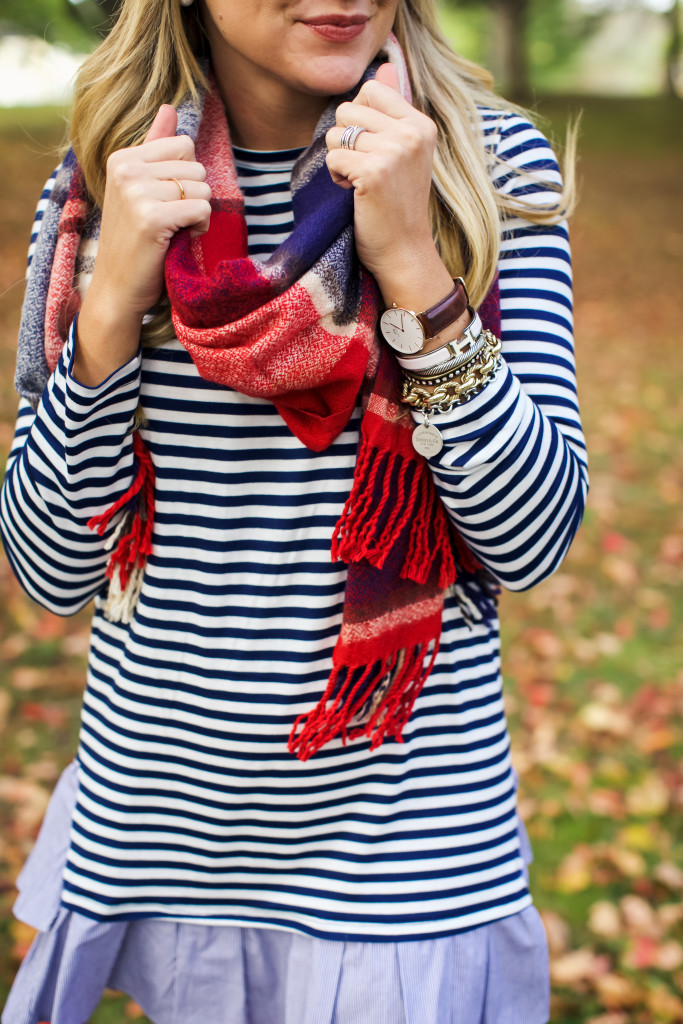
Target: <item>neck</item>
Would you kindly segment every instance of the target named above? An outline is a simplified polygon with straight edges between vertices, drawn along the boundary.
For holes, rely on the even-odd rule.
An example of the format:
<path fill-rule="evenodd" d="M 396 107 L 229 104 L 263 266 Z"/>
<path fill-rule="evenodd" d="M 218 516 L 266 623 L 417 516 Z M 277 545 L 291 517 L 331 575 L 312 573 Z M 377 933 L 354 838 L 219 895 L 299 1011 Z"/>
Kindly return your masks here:
<path fill-rule="evenodd" d="M 310 146 L 318 120 L 329 102 L 329 98 L 295 92 L 283 88 L 281 83 L 264 77 L 235 74 L 233 66 L 229 72 L 214 65 L 214 72 L 227 113 L 232 141 L 242 148 L 256 150 L 278 150 Z"/>

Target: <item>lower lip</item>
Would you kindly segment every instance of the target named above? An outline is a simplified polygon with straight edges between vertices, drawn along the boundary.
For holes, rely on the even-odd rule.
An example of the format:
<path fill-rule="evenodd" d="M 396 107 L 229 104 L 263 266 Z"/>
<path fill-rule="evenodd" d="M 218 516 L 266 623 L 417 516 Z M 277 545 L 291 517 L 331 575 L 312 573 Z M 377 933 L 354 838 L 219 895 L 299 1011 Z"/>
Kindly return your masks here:
<path fill-rule="evenodd" d="M 364 30 L 367 22 L 348 25 L 337 25 L 329 23 L 316 25 L 308 23 L 308 27 L 319 36 L 329 41 L 338 42 L 344 42 L 352 40 L 358 37 Z"/>

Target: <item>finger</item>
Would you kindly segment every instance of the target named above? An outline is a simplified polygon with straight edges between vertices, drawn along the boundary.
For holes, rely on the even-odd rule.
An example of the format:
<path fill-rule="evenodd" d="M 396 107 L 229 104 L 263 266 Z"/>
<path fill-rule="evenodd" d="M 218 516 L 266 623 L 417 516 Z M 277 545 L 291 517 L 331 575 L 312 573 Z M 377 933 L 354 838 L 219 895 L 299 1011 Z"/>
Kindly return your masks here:
<path fill-rule="evenodd" d="M 185 228 L 190 228 L 201 234 L 208 229 L 211 212 L 211 206 L 207 201 L 187 198 L 183 200 L 177 199 L 164 205 L 164 211 L 165 219 L 172 232 Z"/>
<path fill-rule="evenodd" d="M 158 182 L 155 197 L 165 202 L 178 201 L 182 199 L 177 181 L 182 187 L 185 200 L 201 200 L 209 202 L 212 195 L 211 187 L 203 181 L 184 180 L 180 178 L 176 180 L 164 180 Z"/>
<path fill-rule="evenodd" d="M 390 87 L 400 94 L 400 87 L 398 71 L 396 67 L 389 63 L 385 63 L 379 66 L 374 80 Z"/>
<path fill-rule="evenodd" d="M 145 143 L 140 147 L 139 152 L 144 161 L 150 163 L 165 160 L 176 160 L 195 161 L 195 149 L 194 142 L 186 135 L 158 138 Z"/>
<path fill-rule="evenodd" d="M 150 142 L 160 138 L 174 137 L 177 129 L 177 113 L 174 107 L 168 104 L 162 104 L 159 109 L 145 138 L 145 142 Z"/>
<path fill-rule="evenodd" d="M 204 200 L 207 204 L 211 198 L 211 186 L 205 181 L 190 181 L 180 178 L 176 180 L 169 178 L 168 181 L 158 181 L 155 197 L 166 203 L 173 203 L 180 199 L 193 200 Z M 179 181 L 185 197 L 180 197 Z"/>
<path fill-rule="evenodd" d="M 336 125 L 344 127 L 356 124 L 376 133 L 390 130 L 396 119 L 391 117 L 385 113 L 356 102 L 343 102 L 336 110 Z"/>
<path fill-rule="evenodd" d="M 203 164 L 196 161 L 191 162 L 178 159 L 153 162 L 146 167 L 143 173 L 161 181 L 175 178 L 179 180 L 206 181 L 206 170 Z"/>
<path fill-rule="evenodd" d="M 366 130 L 357 135 L 351 151 L 367 152 L 371 151 L 376 143 L 376 137 L 372 131 Z M 346 128 L 334 126 L 326 134 L 326 142 L 328 150 L 341 149 L 341 139 Z"/>
<path fill-rule="evenodd" d="M 364 83 L 353 102 L 361 104 L 383 112 L 395 118 L 414 116 L 416 110 L 397 90 L 375 79 Z"/>
<path fill-rule="evenodd" d="M 368 186 L 373 184 L 384 172 L 383 164 L 367 154 L 339 149 L 333 149 L 328 152 L 326 159 L 327 166 L 334 181 L 344 187 L 351 187 L 358 188 L 358 184 L 361 183 L 361 192 L 365 192 Z"/>

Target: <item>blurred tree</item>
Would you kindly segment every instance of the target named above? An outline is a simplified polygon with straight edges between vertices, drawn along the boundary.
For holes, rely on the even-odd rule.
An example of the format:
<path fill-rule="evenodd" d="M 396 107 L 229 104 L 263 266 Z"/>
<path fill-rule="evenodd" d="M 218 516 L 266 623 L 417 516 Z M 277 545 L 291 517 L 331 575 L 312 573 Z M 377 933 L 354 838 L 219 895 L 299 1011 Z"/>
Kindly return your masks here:
<path fill-rule="evenodd" d="M 665 88 L 669 95 L 676 97 L 680 95 L 678 89 L 679 69 L 681 53 L 681 20 L 679 0 L 673 0 L 670 9 L 666 13 L 669 26 L 668 40 L 665 57 L 666 68 L 665 79 Z"/>
<path fill-rule="evenodd" d="M 46 0 L 2 0 L 0 11 L 0 35 L 18 33 L 38 36 L 52 43 L 60 43 L 75 49 L 88 50 L 105 29 L 118 0 Z"/>
<path fill-rule="evenodd" d="M 501 68 L 506 86 L 506 91 L 510 98 L 523 102 L 528 100 L 531 94 L 527 42 L 528 23 L 530 11 L 530 0 L 488 0 L 494 19 L 493 23 L 494 33 L 492 41 L 497 52 L 492 53 L 493 65 Z"/>
<path fill-rule="evenodd" d="M 105 14 L 108 21 L 111 22 L 117 13 L 120 6 L 121 6 L 122 0 L 96 0 L 96 1 Z"/>
<path fill-rule="evenodd" d="M 530 100 L 535 79 L 539 74 L 546 80 L 558 68 L 566 65 L 582 45 L 593 35 L 606 13 L 605 9 L 587 9 L 573 0 L 445 0 L 446 7 L 454 11 L 460 11 L 464 8 L 473 13 L 487 13 L 485 33 L 489 48 L 486 54 L 476 56 L 489 66 L 501 88 L 510 97 L 525 104 Z"/>
<path fill-rule="evenodd" d="M 490 53 L 488 61 L 497 79 L 503 82 L 506 93 L 513 98 L 523 101 L 530 95 L 530 85 L 528 69 L 526 35 L 529 10 L 529 0 L 482 0 L 462 0 L 447 0 L 447 5 L 459 8 L 478 8 L 482 6 L 487 7 L 491 15 L 489 38 Z"/>

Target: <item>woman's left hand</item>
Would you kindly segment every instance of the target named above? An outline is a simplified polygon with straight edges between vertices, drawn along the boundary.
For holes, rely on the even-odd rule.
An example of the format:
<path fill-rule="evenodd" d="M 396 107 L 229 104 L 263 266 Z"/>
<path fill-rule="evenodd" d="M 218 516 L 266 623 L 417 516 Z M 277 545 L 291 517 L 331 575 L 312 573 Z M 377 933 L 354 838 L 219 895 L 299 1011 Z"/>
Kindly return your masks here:
<path fill-rule="evenodd" d="M 436 302 L 451 289 L 451 279 L 436 250 L 429 223 L 429 201 L 437 127 L 431 119 L 413 107 L 400 93 L 397 70 L 390 63 L 379 67 L 375 80 L 364 83 L 354 100 L 342 103 L 337 110 L 336 126 L 329 130 L 326 137 L 328 148 L 327 165 L 335 183 L 345 188 L 354 188 L 354 217 L 355 243 L 360 260 L 374 275 L 387 301 L 400 301 L 401 281 L 415 280 L 416 266 L 429 269 Z M 344 128 L 356 124 L 366 129 L 357 139 L 353 150 L 340 149 L 340 141 Z"/>

